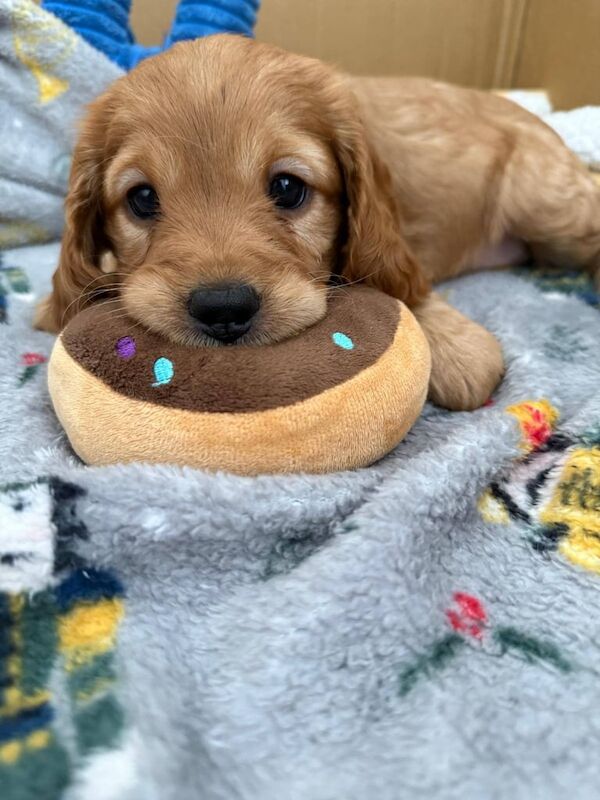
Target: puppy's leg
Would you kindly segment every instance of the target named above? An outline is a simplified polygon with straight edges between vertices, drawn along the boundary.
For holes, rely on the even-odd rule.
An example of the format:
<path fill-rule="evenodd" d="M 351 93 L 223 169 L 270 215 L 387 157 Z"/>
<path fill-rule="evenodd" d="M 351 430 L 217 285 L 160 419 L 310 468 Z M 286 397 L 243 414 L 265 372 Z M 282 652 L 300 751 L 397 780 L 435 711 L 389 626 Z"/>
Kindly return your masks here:
<path fill-rule="evenodd" d="M 432 358 L 432 368 L 429 397 L 435 404 L 456 411 L 472 410 L 481 407 L 490 396 L 502 378 L 504 371 L 504 362 L 501 347 L 496 338 L 483 327 L 467 318 L 433 293 L 420 305 L 413 310 L 429 342 Z"/>
<path fill-rule="evenodd" d="M 541 128 L 535 134 L 521 137 L 507 165 L 502 183 L 499 208 L 507 229 L 530 245 L 536 259 L 555 265 L 581 266 L 591 272 L 600 289 L 600 187 L 586 168 L 550 131 Z"/>

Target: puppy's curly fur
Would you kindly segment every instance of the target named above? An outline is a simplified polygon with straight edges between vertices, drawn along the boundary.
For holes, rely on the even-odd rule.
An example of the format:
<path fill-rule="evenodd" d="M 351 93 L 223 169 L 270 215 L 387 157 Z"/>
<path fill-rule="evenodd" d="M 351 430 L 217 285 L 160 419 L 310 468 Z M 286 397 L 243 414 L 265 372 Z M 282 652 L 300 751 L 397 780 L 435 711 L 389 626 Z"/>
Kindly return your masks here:
<path fill-rule="evenodd" d="M 483 264 L 481 252 L 511 235 L 553 262 L 566 257 L 596 271 L 600 263 L 600 190 L 558 138 L 536 118 L 498 96 L 419 79 L 349 77 L 318 61 L 288 53 L 275 47 L 232 36 L 217 36 L 181 44 L 146 62 L 111 86 L 89 109 L 75 150 L 66 207 L 66 227 L 52 294 L 38 308 L 37 325 L 57 332 L 83 304 L 115 295 L 133 319 L 178 341 L 210 345 L 209 337 L 198 332 L 186 309 L 192 290 L 231 281 L 251 284 L 261 297 L 261 310 L 242 342 L 262 344 L 292 335 L 324 316 L 331 272 L 379 287 L 414 308 L 429 339 L 433 358 L 431 398 L 448 408 L 471 409 L 485 401 L 503 374 L 502 350 L 493 336 L 429 292 L 432 283 Z M 310 187 L 307 201 L 297 210 L 279 210 L 268 196 L 269 181 L 280 172 L 298 176 Z M 133 217 L 125 199 L 129 190 L 140 183 L 154 186 L 161 204 L 158 218 L 144 221 Z"/>

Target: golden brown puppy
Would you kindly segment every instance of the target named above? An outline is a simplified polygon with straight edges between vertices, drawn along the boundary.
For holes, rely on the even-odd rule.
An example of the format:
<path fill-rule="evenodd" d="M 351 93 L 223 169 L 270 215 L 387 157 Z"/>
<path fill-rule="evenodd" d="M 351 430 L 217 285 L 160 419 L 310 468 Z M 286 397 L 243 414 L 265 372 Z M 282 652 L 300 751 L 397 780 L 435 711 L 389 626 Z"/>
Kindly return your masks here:
<path fill-rule="evenodd" d="M 296 333 L 325 315 L 331 273 L 379 287 L 415 308 L 429 339 L 433 357 L 431 399 L 449 408 L 471 409 L 484 402 L 501 378 L 504 360 L 496 338 L 430 293 L 430 284 L 482 264 L 482 252 L 511 235 L 552 261 L 568 258 L 596 271 L 600 265 L 600 190 L 555 134 L 536 118 L 500 97 L 419 79 L 360 79 L 343 75 L 323 63 L 240 37 L 216 36 L 179 45 L 147 61 L 111 86 L 90 108 L 75 151 L 66 206 L 66 227 L 52 294 L 39 308 L 37 325 L 56 332 L 85 304 L 117 292 L 131 318 L 177 341 L 196 344 L 272 342 Z"/>

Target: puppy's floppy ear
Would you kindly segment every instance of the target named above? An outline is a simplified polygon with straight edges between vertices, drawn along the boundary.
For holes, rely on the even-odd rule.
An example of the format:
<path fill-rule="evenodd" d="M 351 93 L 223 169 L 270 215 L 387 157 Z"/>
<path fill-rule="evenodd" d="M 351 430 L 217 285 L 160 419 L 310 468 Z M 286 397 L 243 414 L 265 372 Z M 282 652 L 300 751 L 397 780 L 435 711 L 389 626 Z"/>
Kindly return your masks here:
<path fill-rule="evenodd" d="M 400 213 L 394 198 L 391 176 L 387 167 L 378 156 L 368 138 L 356 101 L 348 89 L 342 89 L 342 94 L 338 93 L 338 105 L 334 120 L 334 146 L 344 179 L 347 207 L 347 224 L 345 254 L 342 263 L 342 275 L 352 281 L 361 280 L 411 305 L 419 303 L 429 292 L 429 284 L 401 232 Z"/>
<path fill-rule="evenodd" d="M 103 230 L 102 207 L 102 179 L 106 159 L 105 146 L 105 133 L 107 122 L 108 104 L 106 94 L 92 104 L 81 128 L 79 139 L 74 150 L 65 207 L 65 221 L 58 267 L 53 277 L 53 292 L 38 307 L 35 324 L 42 329 L 58 332 L 74 314 L 84 306 L 86 298 L 83 294 L 93 280 L 102 275 L 99 265 L 100 258 L 109 246 Z"/>

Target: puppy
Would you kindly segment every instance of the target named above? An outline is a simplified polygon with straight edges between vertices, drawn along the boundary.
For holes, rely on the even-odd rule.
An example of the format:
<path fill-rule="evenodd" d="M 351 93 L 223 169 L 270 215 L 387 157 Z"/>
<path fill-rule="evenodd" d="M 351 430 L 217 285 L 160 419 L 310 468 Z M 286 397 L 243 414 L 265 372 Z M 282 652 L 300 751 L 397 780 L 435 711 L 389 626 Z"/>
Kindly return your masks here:
<path fill-rule="evenodd" d="M 430 396 L 437 404 L 453 409 L 475 409 L 488 398 L 503 374 L 503 356 L 496 338 L 429 292 L 432 283 L 502 259 L 483 254 L 508 237 L 527 244 L 535 256 L 554 262 L 568 260 L 596 272 L 600 266 L 600 189 L 556 135 L 535 117 L 499 96 L 420 79 L 356 78 L 341 74 L 323 63 L 244 38 L 222 35 L 180 44 L 141 65 L 110 87 L 89 109 L 75 150 L 66 205 L 66 226 L 52 293 L 38 308 L 37 326 L 56 332 L 84 305 L 107 297 L 134 320 L 178 342 L 201 345 L 271 343 L 297 333 L 325 315 L 333 277 L 371 284 L 413 307 L 431 344 L 433 366 Z"/>

